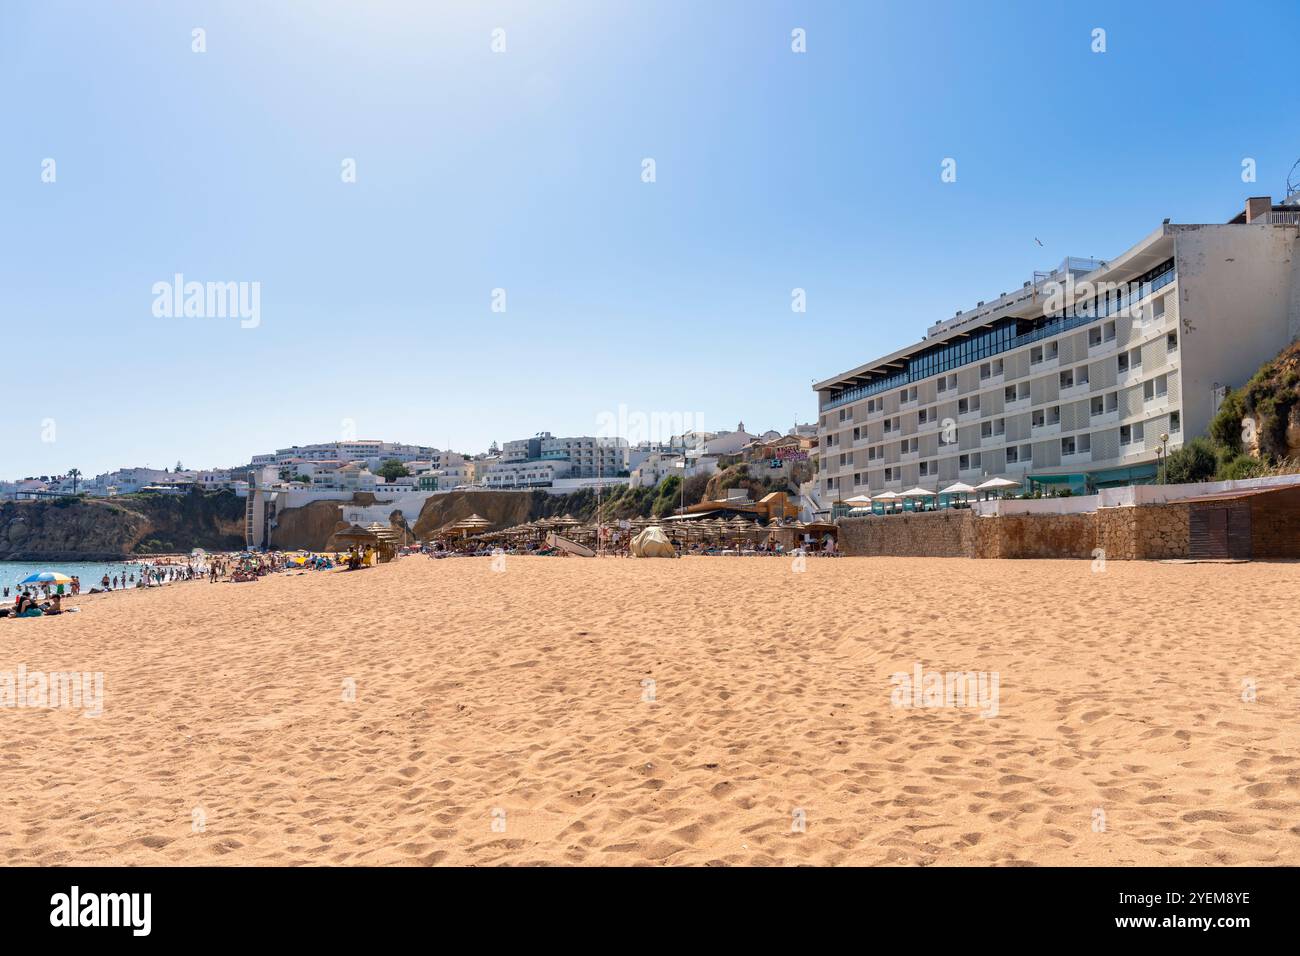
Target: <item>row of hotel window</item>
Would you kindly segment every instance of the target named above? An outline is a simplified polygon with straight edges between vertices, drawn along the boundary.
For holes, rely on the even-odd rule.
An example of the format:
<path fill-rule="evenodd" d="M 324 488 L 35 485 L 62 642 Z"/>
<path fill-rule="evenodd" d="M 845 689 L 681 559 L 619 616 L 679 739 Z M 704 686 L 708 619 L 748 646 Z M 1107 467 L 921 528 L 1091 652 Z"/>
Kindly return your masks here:
<path fill-rule="evenodd" d="M 1062 455 L 1070 455 L 1090 451 L 1089 435 L 1080 435 L 1061 438 Z M 1049 409 L 1035 412 L 1031 422 L 1033 427 L 1056 425 L 1060 422 L 1060 406 L 1054 406 Z M 1117 411 L 1117 393 L 1111 393 L 1103 397 L 1099 396 L 1094 399 L 1090 411 L 1094 415 Z M 1144 440 L 1143 423 L 1120 426 L 1120 444 L 1125 445 Z M 1005 419 L 998 418 L 981 423 L 981 438 L 999 437 L 1005 435 Z M 899 447 L 900 455 L 919 454 L 919 438 L 913 437 L 901 440 Z M 873 446 L 868 449 L 867 463 L 882 460 L 885 456 L 884 446 Z M 1181 412 L 1172 410 L 1169 419 L 1169 429 L 1172 434 L 1181 431 Z M 842 468 L 851 464 L 851 453 L 840 453 L 839 464 Z M 951 445 L 957 442 L 944 440 L 941 435 L 940 445 Z M 1008 455 L 1017 450 L 1014 446 L 1008 446 Z M 1083 443 L 1081 447 L 1076 445 L 1076 438 Z M 965 460 L 969 455 L 962 455 L 960 459 Z M 1013 462 L 1019 459 L 1008 457 Z M 963 470 L 968 466 L 960 465 Z"/>
<path fill-rule="evenodd" d="M 1118 391 L 1091 396 L 1088 413 L 1093 417 L 1118 412 Z M 1143 382 L 1143 395 L 1145 403 L 1168 397 L 1168 374 L 1163 374 Z M 1035 428 L 1060 424 L 1062 407 L 1058 404 L 1031 412 L 1031 426 Z M 993 418 L 981 422 L 981 439 L 1005 434 L 1005 418 Z M 901 418 L 884 419 L 883 433 L 887 436 L 901 430 Z M 916 450 L 918 439 L 914 437 L 902 440 L 901 449 L 904 454 Z M 868 449 L 869 461 L 883 456 L 883 449 L 873 446 Z M 856 426 L 853 431 L 853 441 L 859 441 L 867 431 L 864 426 Z M 931 421 L 934 417 L 933 410 L 923 410 L 918 416 L 919 424 L 927 424 L 927 411 Z M 940 444 L 956 444 L 956 437 L 940 434 Z M 969 407 L 970 411 L 978 411 L 980 407 L 979 396 L 974 396 Z M 1021 388 L 1026 389 L 1019 398 L 1028 398 L 1027 383 L 1022 383 Z M 841 453 L 841 464 L 844 464 L 848 453 Z M 968 409 L 961 408 L 961 414 L 965 413 Z"/>
<path fill-rule="evenodd" d="M 1088 364 L 1061 371 L 1058 377 L 1059 389 L 1066 389 L 1089 384 Z M 1118 375 L 1142 367 L 1141 348 L 1135 348 L 1121 353 L 1116 357 Z M 1024 381 L 1014 385 L 1007 385 L 1004 391 L 1004 402 L 1009 403 L 1028 399 L 1030 394 L 1030 382 Z M 963 415 L 980 409 L 980 395 L 958 399 L 958 414 Z M 1003 374 L 1002 359 L 981 366 L 980 377 L 982 381 Z M 937 389 L 940 395 L 957 388 L 956 375 L 938 380 Z M 899 392 L 900 404 L 917 401 L 917 386 L 911 386 Z M 938 420 L 934 409 L 920 409 L 918 423 L 924 424 Z M 868 399 L 866 413 L 871 414 L 884 409 L 884 398 Z M 1177 332 L 1169 332 L 1166 338 L 1166 352 L 1175 352 L 1178 347 Z M 851 416 L 851 408 L 842 408 L 839 413 L 838 422 L 848 421 Z"/>
<path fill-rule="evenodd" d="M 1069 436 L 1061 439 L 1061 455 L 1065 457 L 1091 453 L 1091 434 L 1087 433 L 1076 436 Z M 1123 446 L 1145 442 L 1145 423 L 1121 426 L 1119 444 Z M 1032 461 L 1032 444 L 1006 446 L 1005 459 L 1008 464 L 1024 464 Z M 977 471 L 982 468 L 982 452 L 971 452 L 959 456 L 958 468 L 960 472 Z M 939 473 L 937 460 L 928 460 L 919 462 L 919 477 L 937 477 Z M 883 481 L 902 480 L 902 466 L 894 465 L 884 467 Z M 1180 429 L 1179 413 L 1173 413 L 1170 418 L 1169 433 L 1177 433 Z M 854 472 L 854 486 L 861 486 L 864 473 Z"/>

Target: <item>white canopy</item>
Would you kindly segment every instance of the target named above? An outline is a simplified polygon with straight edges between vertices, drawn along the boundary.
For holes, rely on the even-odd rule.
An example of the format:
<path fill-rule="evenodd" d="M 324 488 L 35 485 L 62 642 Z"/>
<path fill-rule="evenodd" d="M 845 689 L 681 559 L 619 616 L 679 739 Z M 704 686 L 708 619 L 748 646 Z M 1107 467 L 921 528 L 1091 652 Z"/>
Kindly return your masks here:
<path fill-rule="evenodd" d="M 937 493 L 920 487 L 915 487 L 902 493 L 903 497 L 934 497 Z"/>
<path fill-rule="evenodd" d="M 1020 483 L 999 477 L 989 479 L 977 486 L 975 490 L 990 490 L 1020 487 Z"/>
<path fill-rule="evenodd" d="M 872 500 L 879 501 L 890 501 L 899 499 L 902 496 L 892 491 L 886 491 L 872 497 Z"/>
<path fill-rule="evenodd" d="M 862 507 L 869 506 L 871 501 L 870 497 L 866 495 L 858 495 L 847 499 L 842 503 L 854 507 Z"/>
<path fill-rule="evenodd" d="M 962 482 L 957 482 L 939 491 L 942 494 L 954 494 L 971 493 L 976 490 L 974 487 Z"/>

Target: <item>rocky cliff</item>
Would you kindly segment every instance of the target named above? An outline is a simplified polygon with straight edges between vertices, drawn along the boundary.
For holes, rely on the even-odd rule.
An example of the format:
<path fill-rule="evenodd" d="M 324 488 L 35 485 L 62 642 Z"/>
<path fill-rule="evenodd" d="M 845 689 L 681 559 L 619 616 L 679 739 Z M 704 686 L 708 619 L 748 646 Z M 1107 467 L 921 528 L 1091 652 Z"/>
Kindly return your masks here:
<path fill-rule="evenodd" d="M 151 554 L 188 552 L 192 549 L 227 550 L 243 547 L 244 501 L 230 492 L 210 493 L 196 492 L 182 496 L 145 495 L 100 499 L 67 498 L 44 501 L 7 502 L 0 506 L 0 560 L 111 560 Z"/>

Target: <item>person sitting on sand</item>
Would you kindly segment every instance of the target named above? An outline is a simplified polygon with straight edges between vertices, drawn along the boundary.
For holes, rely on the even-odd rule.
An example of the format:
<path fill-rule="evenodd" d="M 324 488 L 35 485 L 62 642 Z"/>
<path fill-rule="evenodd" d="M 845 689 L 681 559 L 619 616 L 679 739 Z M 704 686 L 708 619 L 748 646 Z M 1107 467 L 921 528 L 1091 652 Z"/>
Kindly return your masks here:
<path fill-rule="evenodd" d="M 47 615 L 55 615 L 63 613 L 61 604 L 62 596 L 56 593 L 46 604 L 40 606 L 40 609 Z"/>

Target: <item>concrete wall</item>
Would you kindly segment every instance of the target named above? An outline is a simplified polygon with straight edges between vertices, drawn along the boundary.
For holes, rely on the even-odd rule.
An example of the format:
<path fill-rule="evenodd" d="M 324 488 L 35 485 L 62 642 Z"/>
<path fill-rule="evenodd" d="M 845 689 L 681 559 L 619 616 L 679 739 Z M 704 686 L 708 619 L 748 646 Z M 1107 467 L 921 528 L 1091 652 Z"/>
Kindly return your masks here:
<path fill-rule="evenodd" d="M 1293 291 L 1297 284 L 1296 228 L 1267 225 L 1181 225 L 1169 227 L 1175 238 L 1179 293 L 1178 314 L 1181 324 L 1183 435 L 1203 435 L 1212 416 L 1211 395 L 1215 383 L 1239 387 L 1263 364 L 1285 347 L 1300 328 Z"/>

